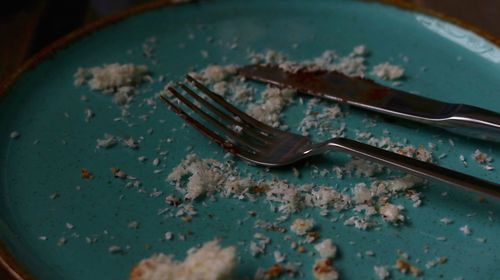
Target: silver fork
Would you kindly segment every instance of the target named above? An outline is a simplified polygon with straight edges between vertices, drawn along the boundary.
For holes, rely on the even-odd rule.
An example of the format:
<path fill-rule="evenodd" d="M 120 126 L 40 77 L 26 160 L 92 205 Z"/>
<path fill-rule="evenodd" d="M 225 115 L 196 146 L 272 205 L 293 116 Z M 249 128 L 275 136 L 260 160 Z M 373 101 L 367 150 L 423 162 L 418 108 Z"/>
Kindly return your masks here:
<path fill-rule="evenodd" d="M 274 167 L 288 165 L 311 156 L 321 154 L 329 150 L 341 151 L 357 157 L 399 169 L 415 175 L 471 190 L 491 195 L 500 198 L 500 184 L 491 182 L 429 163 L 418 160 L 346 138 L 337 137 L 320 143 L 315 143 L 306 137 L 274 128 L 263 123 L 243 112 L 206 87 L 188 74 L 185 78 L 196 88 L 209 98 L 204 98 L 185 84 L 177 82 L 177 86 L 190 96 L 195 102 L 190 101 L 185 94 L 181 94 L 176 88 L 169 86 L 168 90 L 179 101 L 191 109 L 203 119 L 217 128 L 219 134 L 191 116 L 165 96 L 161 96 L 162 100 L 178 115 L 190 124 L 229 152 L 251 163 L 264 166 Z M 215 114 L 220 118 L 215 118 Z"/>

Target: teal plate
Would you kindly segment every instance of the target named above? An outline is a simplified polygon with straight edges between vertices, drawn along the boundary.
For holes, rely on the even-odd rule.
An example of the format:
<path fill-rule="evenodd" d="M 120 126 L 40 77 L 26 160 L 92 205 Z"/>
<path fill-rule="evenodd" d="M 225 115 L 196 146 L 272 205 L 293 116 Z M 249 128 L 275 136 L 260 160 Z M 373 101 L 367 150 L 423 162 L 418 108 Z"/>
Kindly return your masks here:
<path fill-rule="evenodd" d="M 237 245 L 239 260 L 235 278 L 251 276 L 260 267 L 269 267 L 274 263 L 273 252 L 276 248 L 288 254 L 288 262 L 301 262 L 300 278 L 313 279 L 311 268 L 316 256 L 293 252 L 282 234 L 263 232 L 273 239 L 265 255 L 254 258 L 249 253 L 249 242 L 259 230 L 254 228 L 255 219 L 271 221 L 278 216 L 263 199 L 252 202 L 228 198 L 199 199 L 194 204 L 199 214 L 189 223 L 157 214 L 160 209 L 168 208 L 163 197 L 176 191 L 164 178 L 186 156 L 188 147 L 201 156 L 224 160 L 222 151 L 190 127 L 183 127 L 180 119 L 159 103 L 156 110 L 144 104 L 144 98 L 153 97 L 166 84 L 157 80 L 163 74 L 166 81 L 178 79 L 193 68 L 200 69 L 211 63 L 247 63 L 247 49 L 262 51 L 269 48 L 283 52 L 295 60 L 317 57 L 328 48 L 346 56 L 355 45 L 365 44 L 369 50 L 368 67 L 387 61 L 401 65 L 406 69 L 406 77 L 400 88 L 423 95 L 456 103 L 467 103 L 493 110 L 500 108 L 499 90 L 500 49 L 471 32 L 430 16 L 376 3 L 349 1 L 219 1 L 163 7 L 132 16 L 87 35 L 59 50 L 19 76 L 0 101 L 0 237 L 7 251 L 15 261 L 36 279 L 127 279 L 132 265 L 156 252 L 175 254 L 177 259 L 185 258 L 186 249 L 221 236 L 223 245 Z M 343 225 L 343 220 L 353 213 L 347 210 L 344 218 L 334 211 L 326 217 L 320 216 L 318 209 L 306 209 L 294 214 L 282 225 L 288 228 L 293 218 L 311 215 L 317 221 L 322 237 L 332 238 L 341 252 L 334 262 L 343 279 L 376 279 L 373 265 L 394 265 L 399 250 L 410 254 L 410 262 L 424 270 L 423 277 L 429 279 L 497 279 L 500 274 L 499 201 L 440 184 L 432 183 L 420 189 L 423 194 L 423 205 L 416 209 L 405 198 L 395 200 L 406 207 L 407 223 L 398 227 L 380 221 L 376 229 L 364 231 Z M 436 159 L 439 164 L 496 182 L 500 181 L 498 170 L 487 171 L 470 157 L 477 148 L 495 158 L 500 158 L 499 145 L 464 138 L 436 129 L 401 121 L 390 121 L 365 111 L 344 108 L 347 112 L 347 136 L 354 137 L 357 129 L 372 132 L 375 137 L 384 137 L 383 129 L 390 130 L 392 139 L 419 146 L 434 142 Z M 73 75 L 78 67 L 91 67 L 113 62 L 147 64 L 156 82 L 143 84 L 130 110 L 129 123 L 112 121 L 122 113 L 108 96 L 73 85 Z M 339 180 L 332 174 L 322 177 L 314 174 L 314 167 L 331 169 L 334 164 L 345 164 L 344 155 L 332 154 L 298 166 L 303 176 L 296 179 L 289 169 L 270 170 L 267 175 L 289 180 L 296 183 L 325 183 L 347 191 L 356 183 L 373 179 L 353 176 Z M 124 137 L 143 138 L 137 151 L 119 145 L 107 150 L 94 148 L 105 132 Z M 110 170 L 115 165 L 142 180 L 141 190 L 124 187 L 124 182 L 114 178 Z M 303 117 L 305 105 L 296 102 L 286 109 L 284 122 L 294 130 Z M 142 55 L 142 45 L 152 36 L 157 38 L 154 61 Z M 165 171 L 157 175 L 150 161 L 162 151 L 169 151 L 159 166 Z M 447 262 L 428 269 L 424 264 L 441 256 L 447 256 Z M 83 166 L 95 174 L 92 180 L 81 179 L 80 170 Z M 255 175 L 261 170 L 236 161 L 240 168 Z M 124 248 L 123 254 L 109 254 L 108 249 L 112 244 Z M 91 107 L 96 116 L 86 123 L 83 111 Z M 394 279 L 412 278 L 393 269 L 391 273 Z M 466 224 L 472 229 L 472 235 L 465 235 L 458 229 Z M 167 230 L 177 235 L 172 242 L 163 239 Z M 439 220 L 444 217 L 450 217 L 454 223 L 444 226 Z M 127 226 L 132 221 L 139 221 L 140 227 L 133 230 Z M 151 160 L 143 164 L 136 159 L 144 155 Z M 20 138 L 9 138 L 11 131 L 19 131 Z M 190 233 L 185 241 L 179 241 L 178 234 Z M 247 211 L 257 211 L 257 218 L 248 217 Z M 463 154 L 469 164 L 466 168 L 459 158 Z M 94 244 L 87 244 L 86 237 L 98 239 Z M 63 236 L 68 241 L 62 246 L 56 245 Z M 79 100 L 83 93 L 89 97 L 88 103 Z M 159 197 L 150 196 L 154 191 L 163 191 Z M 373 251 L 376 256 L 365 256 L 367 250 Z M 209 55 L 206 59 L 199 53 L 206 50 Z M 370 119 L 376 126 L 367 125 L 365 119 Z M 74 229 L 67 229 L 66 223 L 74 224 Z M 173 143 L 166 143 L 165 138 L 174 138 Z M 60 195 L 55 199 L 49 198 L 55 193 Z M 442 152 L 448 156 L 437 159 Z"/>

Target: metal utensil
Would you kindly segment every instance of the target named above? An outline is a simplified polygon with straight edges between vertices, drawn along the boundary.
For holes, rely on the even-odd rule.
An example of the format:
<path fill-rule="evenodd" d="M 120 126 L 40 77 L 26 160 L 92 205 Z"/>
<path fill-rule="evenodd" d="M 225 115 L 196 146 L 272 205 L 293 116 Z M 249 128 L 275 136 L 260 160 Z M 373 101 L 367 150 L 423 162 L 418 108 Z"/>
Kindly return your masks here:
<path fill-rule="evenodd" d="M 378 84 L 371 80 L 357 77 L 349 77 L 339 72 L 331 71 L 314 71 L 300 70 L 292 73 L 281 68 L 277 65 L 250 65 L 239 68 L 239 74 L 247 78 L 275 85 L 281 87 L 288 87 L 293 88 L 300 92 L 340 102 L 400 118 L 406 119 L 443 128 L 452 132 L 467 136 L 496 142 L 500 142 L 500 114 L 492 111 L 469 105 L 447 103 L 405 92 Z"/>
<path fill-rule="evenodd" d="M 194 103 L 172 86 L 167 88 L 176 99 L 191 109 L 203 119 L 217 128 L 219 133 L 210 129 L 199 121 L 189 115 L 165 96 L 160 98 L 176 113 L 197 129 L 228 151 L 240 157 L 249 162 L 260 165 L 273 167 L 287 165 L 310 156 L 321 154 L 329 150 L 336 150 L 346 152 L 354 156 L 397 168 L 409 173 L 498 197 L 500 197 L 500 185 L 465 174 L 378 148 L 346 138 L 334 138 L 321 143 L 314 143 L 306 137 L 277 129 L 260 122 L 235 107 L 188 75 L 187 80 L 210 99 L 206 100 L 185 84 L 180 83 L 176 85 L 194 99 Z"/>

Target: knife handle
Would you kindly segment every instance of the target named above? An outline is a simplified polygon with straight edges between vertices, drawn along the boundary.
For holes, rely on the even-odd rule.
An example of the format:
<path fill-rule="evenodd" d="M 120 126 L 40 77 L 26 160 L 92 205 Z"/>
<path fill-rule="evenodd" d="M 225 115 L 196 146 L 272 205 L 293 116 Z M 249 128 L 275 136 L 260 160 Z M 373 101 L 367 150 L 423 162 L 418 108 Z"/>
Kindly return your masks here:
<path fill-rule="evenodd" d="M 469 105 L 461 104 L 457 104 L 456 110 L 447 118 L 436 120 L 435 124 L 449 131 L 463 135 L 486 140 L 494 141 L 498 143 L 500 142 L 500 114 L 492 111 Z"/>

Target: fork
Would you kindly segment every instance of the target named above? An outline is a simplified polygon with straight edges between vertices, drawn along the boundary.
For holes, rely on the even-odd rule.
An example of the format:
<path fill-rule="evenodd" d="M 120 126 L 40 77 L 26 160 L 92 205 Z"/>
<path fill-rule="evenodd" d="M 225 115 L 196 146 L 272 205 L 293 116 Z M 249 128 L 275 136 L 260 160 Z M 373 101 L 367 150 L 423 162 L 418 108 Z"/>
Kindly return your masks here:
<path fill-rule="evenodd" d="M 500 198 L 500 184 L 494 183 L 430 163 L 415 159 L 353 140 L 346 138 L 338 137 L 319 143 L 314 143 L 307 137 L 274 128 L 255 119 L 232 105 L 219 95 L 210 90 L 200 82 L 186 74 L 186 80 L 200 92 L 204 93 L 205 97 L 203 97 L 185 83 L 179 83 L 175 85 L 187 94 L 181 94 L 173 85 L 166 88 L 173 95 L 169 97 L 164 95 L 159 96 L 170 109 L 198 130 L 229 152 L 251 163 L 264 166 L 275 167 L 288 165 L 308 157 L 320 154 L 330 150 L 342 151 L 356 157 L 364 159 L 401 170 L 415 175 Z M 174 103 L 172 99 L 176 99 L 189 108 L 206 122 L 217 128 L 218 132 L 210 129 L 204 124 L 193 117 Z M 187 95 L 191 96 L 194 102 L 188 100 Z"/>

